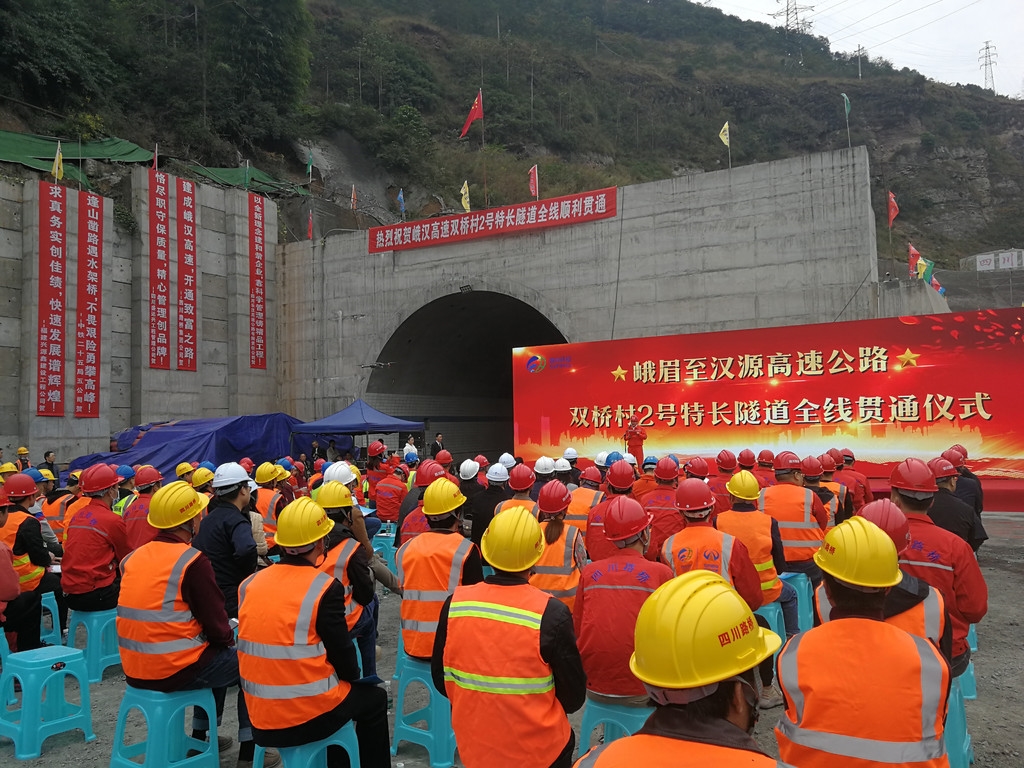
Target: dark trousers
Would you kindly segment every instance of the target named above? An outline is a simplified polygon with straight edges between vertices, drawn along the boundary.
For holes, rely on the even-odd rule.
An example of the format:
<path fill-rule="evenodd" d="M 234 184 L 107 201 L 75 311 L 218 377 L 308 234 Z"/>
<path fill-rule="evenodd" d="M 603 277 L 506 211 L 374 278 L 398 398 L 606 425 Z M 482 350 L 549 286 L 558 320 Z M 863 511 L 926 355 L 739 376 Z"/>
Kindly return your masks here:
<path fill-rule="evenodd" d="M 226 698 L 227 689 L 231 686 L 239 686 L 240 682 L 237 652 L 235 647 L 222 649 L 193 681 L 181 690 L 196 690 L 208 688 L 212 689 L 215 702 L 217 726 L 221 724 Z M 253 735 L 245 700 L 240 686 L 237 695 L 237 710 L 239 727 L 238 734 L 239 742 L 252 741 Z M 208 714 L 198 708 L 193 709 L 193 730 L 209 731 Z"/>
<path fill-rule="evenodd" d="M 951 659 L 950 670 L 951 677 L 957 677 L 963 674 L 968 668 L 971 658 L 971 652 L 969 648 L 962 654 Z"/>
<path fill-rule="evenodd" d="M 812 587 L 815 589 L 820 585 L 823 579 L 821 570 L 813 560 L 808 560 L 804 561 L 787 561 L 785 571 L 792 572 L 802 573 L 806 575 L 812 583 Z"/>
<path fill-rule="evenodd" d="M 573 763 L 572 758 L 576 744 L 574 731 L 570 728 L 570 736 L 566 746 L 551 765 L 550 768 L 572 768 Z"/>
<path fill-rule="evenodd" d="M 382 682 L 376 673 L 376 648 L 379 601 L 375 594 L 370 603 L 363 607 L 363 612 L 356 624 L 350 632 L 350 635 L 357 647 L 360 655 L 364 681 L 375 685 Z"/>
<path fill-rule="evenodd" d="M 334 710 L 336 714 L 354 722 L 359 744 L 359 755 L 360 763 L 363 768 L 390 768 L 391 764 L 389 727 L 387 717 L 387 695 L 385 690 L 377 686 L 365 685 L 354 683 L 351 692 L 342 703 Z M 349 768 L 350 764 L 347 752 L 339 747 L 330 747 L 328 751 L 328 768 Z"/>
<path fill-rule="evenodd" d="M 37 591 L 23 593 L 12 602 L 8 603 L 4 610 L 5 620 L 2 624 L 5 633 L 17 633 L 17 651 L 24 651 L 31 650 L 41 647 L 40 631 L 41 621 L 41 598 Z"/>
<path fill-rule="evenodd" d="M 67 607 L 72 610 L 84 612 L 96 612 L 116 609 L 119 595 L 119 582 L 116 581 L 110 585 L 83 594 L 68 594 L 64 596 Z"/>

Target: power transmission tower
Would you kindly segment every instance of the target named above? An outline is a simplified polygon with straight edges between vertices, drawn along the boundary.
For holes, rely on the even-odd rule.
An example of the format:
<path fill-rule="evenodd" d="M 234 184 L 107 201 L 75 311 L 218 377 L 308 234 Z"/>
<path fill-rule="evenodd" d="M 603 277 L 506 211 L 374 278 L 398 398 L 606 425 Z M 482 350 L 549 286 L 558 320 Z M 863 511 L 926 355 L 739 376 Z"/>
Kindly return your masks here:
<path fill-rule="evenodd" d="M 980 68 L 984 71 L 985 83 L 984 87 L 988 90 L 995 91 L 993 71 L 993 67 L 996 63 L 997 55 L 996 48 L 990 41 L 986 41 L 979 53 Z"/>
<path fill-rule="evenodd" d="M 809 32 L 812 24 L 808 21 L 801 21 L 800 14 L 814 9 L 814 6 L 807 6 L 799 5 L 796 0 L 775 0 L 780 3 L 785 2 L 785 8 L 770 15 L 774 18 L 784 18 L 784 27 L 787 32 L 796 32 L 805 33 Z"/>

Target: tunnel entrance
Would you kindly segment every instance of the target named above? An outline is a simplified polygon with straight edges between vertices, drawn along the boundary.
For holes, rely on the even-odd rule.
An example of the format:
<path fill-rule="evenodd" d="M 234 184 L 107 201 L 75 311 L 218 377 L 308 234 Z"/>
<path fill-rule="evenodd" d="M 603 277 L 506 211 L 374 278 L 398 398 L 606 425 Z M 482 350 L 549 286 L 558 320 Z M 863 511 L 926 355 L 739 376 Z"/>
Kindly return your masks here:
<path fill-rule="evenodd" d="M 527 303 L 503 294 L 485 291 L 468 291 L 438 298 L 417 310 L 395 331 L 376 359 L 393 365 L 372 370 L 365 399 L 378 409 L 402 417 L 426 422 L 425 444 L 429 445 L 437 431 L 444 433 L 444 443 L 458 461 L 482 452 L 494 462 L 502 452 L 513 450 L 512 348 L 567 342 L 567 338 L 541 313 Z"/>

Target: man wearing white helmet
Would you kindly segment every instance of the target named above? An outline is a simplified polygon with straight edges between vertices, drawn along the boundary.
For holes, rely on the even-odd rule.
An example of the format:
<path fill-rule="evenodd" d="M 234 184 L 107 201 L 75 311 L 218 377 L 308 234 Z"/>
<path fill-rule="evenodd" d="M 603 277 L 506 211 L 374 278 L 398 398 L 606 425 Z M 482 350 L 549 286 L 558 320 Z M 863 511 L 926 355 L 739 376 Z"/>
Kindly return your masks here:
<path fill-rule="evenodd" d="M 509 475 L 508 471 L 502 463 L 496 463 L 488 467 L 486 475 L 488 486 L 484 491 L 471 500 L 472 510 L 472 522 L 471 537 L 473 542 L 479 546 L 483 535 L 494 515 L 494 511 L 497 506 L 510 498 L 507 486 Z"/>
<path fill-rule="evenodd" d="M 471 530 L 473 499 L 482 493 L 486 489 L 479 479 L 480 471 L 480 463 L 472 459 L 467 459 L 460 464 L 459 475 L 460 479 L 459 486 L 460 490 L 467 500 L 463 517 L 463 530 L 467 533 Z"/>
<path fill-rule="evenodd" d="M 515 457 L 510 454 L 506 452 L 501 455 L 499 459 L 499 463 L 509 472 L 516 464 Z"/>
<path fill-rule="evenodd" d="M 554 479 L 555 469 L 555 463 L 552 458 L 545 456 L 541 456 L 536 462 L 534 468 L 536 479 L 530 493 L 530 498 L 535 502 L 538 500 L 540 489 L 549 482 Z"/>
<path fill-rule="evenodd" d="M 578 486 L 579 482 L 580 471 L 576 466 L 578 458 L 578 453 L 575 448 L 569 447 L 564 450 L 562 458 L 566 460 L 570 466 L 571 482 Z"/>
<path fill-rule="evenodd" d="M 573 481 L 572 474 L 572 468 L 569 462 L 563 458 L 555 459 L 555 478 L 565 484 L 567 489 L 570 493 L 579 486 Z"/>
<path fill-rule="evenodd" d="M 603 484 L 605 477 L 607 470 L 607 464 L 606 460 L 608 455 L 608 451 L 602 451 L 597 454 L 595 458 L 595 465 L 598 469 L 601 475 Z"/>

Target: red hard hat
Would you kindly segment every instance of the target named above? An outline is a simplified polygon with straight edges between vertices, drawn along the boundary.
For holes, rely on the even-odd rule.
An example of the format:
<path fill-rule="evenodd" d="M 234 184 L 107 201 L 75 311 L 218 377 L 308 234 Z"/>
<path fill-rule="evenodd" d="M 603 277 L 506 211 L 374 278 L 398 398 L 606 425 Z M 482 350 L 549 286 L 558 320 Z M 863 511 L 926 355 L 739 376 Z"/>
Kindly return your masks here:
<path fill-rule="evenodd" d="M 115 470 L 104 464 L 97 464 L 90 467 L 83 471 L 80 477 L 79 483 L 82 492 L 86 494 L 96 493 L 110 488 L 119 484 L 120 479 Z"/>
<path fill-rule="evenodd" d="M 144 487 L 163 480 L 162 474 L 154 467 L 150 466 L 139 468 L 135 478 L 135 483 L 137 487 Z"/>
<path fill-rule="evenodd" d="M 251 458 L 247 457 L 244 457 L 237 462 L 247 471 L 245 472 L 251 472 L 255 465 Z"/>
<path fill-rule="evenodd" d="M 581 471 L 580 480 L 585 480 L 593 483 L 600 484 L 602 480 L 599 470 L 594 466 L 590 466 Z"/>
<path fill-rule="evenodd" d="M 740 467 L 745 469 L 749 469 L 755 466 L 757 460 L 752 450 L 748 449 L 742 449 L 737 457 L 737 462 Z"/>
<path fill-rule="evenodd" d="M 675 480 L 678 476 L 678 468 L 675 462 L 671 458 L 666 456 L 659 460 L 656 464 L 654 474 L 657 479 L 669 481 Z"/>
<path fill-rule="evenodd" d="M 652 523 L 654 518 L 653 514 L 638 502 L 626 495 L 615 496 L 609 503 L 604 514 L 604 533 L 606 538 L 611 541 L 623 541 L 638 535 Z"/>
<path fill-rule="evenodd" d="M 863 506 L 856 514 L 863 517 L 881 528 L 892 540 L 897 550 L 897 554 L 902 554 L 912 542 L 909 524 L 905 515 L 898 506 L 888 499 L 879 499 Z"/>
<path fill-rule="evenodd" d="M 852 450 L 848 448 L 841 448 L 840 451 L 844 458 L 855 459 L 855 456 Z"/>
<path fill-rule="evenodd" d="M 734 471 L 737 467 L 737 460 L 735 454 L 724 448 L 716 457 L 716 464 L 720 470 L 729 471 Z"/>
<path fill-rule="evenodd" d="M 830 448 L 827 452 L 836 462 L 837 466 L 843 465 L 845 461 L 844 457 L 841 451 L 837 448 Z"/>
<path fill-rule="evenodd" d="M 300 461 L 296 461 L 294 464 L 294 468 L 301 474 L 305 474 L 305 467 L 304 463 Z"/>
<path fill-rule="evenodd" d="M 9 498 L 17 498 L 31 496 L 35 496 L 37 492 L 37 487 L 35 482 L 31 477 L 24 473 L 16 473 L 7 478 L 3 486 Z M 115 485 L 117 481 L 117 478 L 115 473 Z"/>
<path fill-rule="evenodd" d="M 927 464 L 919 459 L 911 457 L 898 464 L 893 470 L 890 476 L 890 486 L 897 489 L 928 494 L 937 492 L 938 489 L 932 471 Z"/>
<path fill-rule="evenodd" d="M 401 463 L 394 469 L 397 474 L 398 472 L 402 473 L 405 478 L 408 478 L 411 472 L 411 471 L 407 464 Z"/>
<path fill-rule="evenodd" d="M 435 458 L 435 461 L 444 465 L 451 463 L 453 459 L 451 453 L 446 449 L 441 449 Z"/>
<path fill-rule="evenodd" d="M 616 489 L 621 490 L 629 489 L 632 485 L 634 481 L 634 474 L 631 466 L 625 459 L 620 459 L 612 464 L 606 474 L 606 478 L 608 485 Z"/>
<path fill-rule="evenodd" d="M 4 486 L 0 486 L 0 508 L 8 506 L 10 502 L 7 494 L 3 487 Z"/>
<path fill-rule="evenodd" d="M 955 466 L 944 456 L 940 456 L 928 462 L 928 466 L 936 479 L 958 476 L 958 472 Z"/>
<path fill-rule="evenodd" d="M 474 459 L 475 462 L 478 463 L 481 469 L 486 469 L 490 464 L 486 456 L 482 455 L 477 455 Z"/>
<path fill-rule="evenodd" d="M 706 478 L 709 472 L 709 469 L 706 461 L 701 457 L 694 457 L 685 463 L 684 470 L 690 474 L 702 478 Z"/>
<path fill-rule="evenodd" d="M 763 449 L 757 454 L 757 459 L 758 463 L 767 464 L 771 464 L 774 459 L 774 453 L 769 449 Z"/>
<path fill-rule="evenodd" d="M 951 448 L 957 451 L 963 455 L 964 459 L 967 459 L 969 455 L 967 449 L 963 445 L 959 444 L 954 444 Z"/>
<path fill-rule="evenodd" d="M 520 464 L 512 468 L 509 474 L 509 487 L 517 491 L 525 491 L 531 489 L 536 480 L 536 476 L 533 470 L 525 464 Z"/>
<path fill-rule="evenodd" d="M 572 500 L 572 495 L 568 490 L 564 483 L 558 480 L 551 480 L 542 487 L 538 496 L 538 504 L 541 513 L 548 514 L 556 514 L 565 511 Z"/>
<path fill-rule="evenodd" d="M 322 471 L 323 466 L 326 462 L 326 460 L 322 458 L 319 458 L 314 461 L 314 471 L 318 473 Z"/>
<path fill-rule="evenodd" d="M 707 509 L 715 505 L 716 499 L 709 486 L 701 480 L 694 478 L 688 478 L 680 483 L 676 491 L 676 505 L 682 511 L 693 511 Z"/>
<path fill-rule="evenodd" d="M 773 457 L 773 469 L 776 471 L 784 471 L 801 470 L 801 463 L 799 457 L 791 451 L 782 451 Z"/>
<path fill-rule="evenodd" d="M 820 477 L 824 471 L 821 463 L 815 456 L 807 456 L 800 462 L 800 468 L 804 475 L 808 477 Z"/>
<path fill-rule="evenodd" d="M 368 456 L 373 457 L 381 455 L 386 452 L 386 446 L 382 441 L 376 440 L 369 444 L 367 450 Z"/>
<path fill-rule="evenodd" d="M 837 466 L 836 461 L 830 454 L 826 453 L 818 457 L 823 472 L 827 473 L 836 471 Z"/>
<path fill-rule="evenodd" d="M 965 455 L 954 448 L 949 448 L 941 454 L 941 457 L 946 459 L 948 461 L 956 468 L 964 466 Z"/>
<path fill-rule="evenodd" d="M 435 461 L 429 459 L 422 461 L 418 468 L 415 480 L 416 487 L 425 487 L 438 478 L 445 477 L 446 473 L 443 467 Z"/>
<path fill-rule="evenodd" d="M 198 468 L 199 466 L 199 462 L 195 461 L 191 462 L 190 461 L 190 466 L 194 469 Z M 115 465 L 111 464 L 111 468 L 116 470 L 117 467 Z M 289 456 L 289 461 L 291 460 Z"/>

